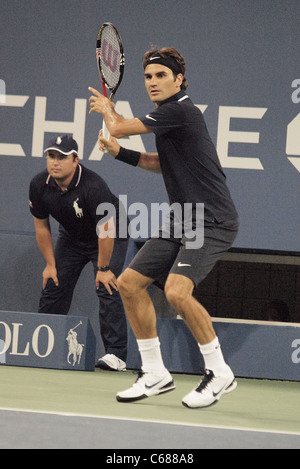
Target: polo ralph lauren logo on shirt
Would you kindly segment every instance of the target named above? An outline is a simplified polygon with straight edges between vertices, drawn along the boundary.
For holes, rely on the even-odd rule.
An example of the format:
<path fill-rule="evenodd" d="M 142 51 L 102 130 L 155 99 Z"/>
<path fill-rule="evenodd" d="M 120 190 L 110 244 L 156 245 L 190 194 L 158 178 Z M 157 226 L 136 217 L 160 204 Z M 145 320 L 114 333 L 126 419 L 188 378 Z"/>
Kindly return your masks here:
<path fill-rule="evenodd" d="M 78 204 L 79 198 L 78 198 L 74 201 L 73 206 L 73 207 L 75 211 L 77 218 L 82 218 L 83 216 L 83 212 L 82 208 L 80 208 Z"/>

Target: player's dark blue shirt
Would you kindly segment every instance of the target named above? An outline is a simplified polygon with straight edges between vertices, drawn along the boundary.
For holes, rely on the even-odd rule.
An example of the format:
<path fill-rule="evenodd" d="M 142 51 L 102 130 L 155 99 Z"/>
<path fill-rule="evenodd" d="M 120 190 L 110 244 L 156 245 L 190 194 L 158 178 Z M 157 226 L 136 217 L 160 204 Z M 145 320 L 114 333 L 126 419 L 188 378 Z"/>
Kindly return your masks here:
<path fill-rule="evenodd" d="M 209 135 L 202 113 L 192 102 L 183 90 L 159 104 L 156 110 L 139 119 L 156 135 L 156 145 L 159 156 L 162 173 L 169 198 L 170 204 L 179 203 L 183 206 L 184 203 L 204 203 L 205 221 L 210 222 L 221 222 L 239 218 L 226 183 L 226 177 L 223 171 L 214 145 Z"/>
<path fill-rule="evenodd" d="M 76 243 L 78 242 L 96 246 L 98 242 L 98 238 L 96 230 L 97 223 L 106 213 L 101 216 L 96 214 L 97 208 L 101 203 L 109 203 L 113 204 L 116 210 L 117 219 L 118 221 L 119 200 L 116 196 L 112 194 L 106 182 L 99 175 L 81 165 L 78 165 L 74 176 L 69 186 L 66 191 L 62 191 L 46 170 L 40 173 L 33 178 L 30 184 L 29 196 L 30 200 L 30 210 L 33 216 L 39 219 L 46 219 L 51 215 L 60 225 L 59 229 L 61 234 Z"/>

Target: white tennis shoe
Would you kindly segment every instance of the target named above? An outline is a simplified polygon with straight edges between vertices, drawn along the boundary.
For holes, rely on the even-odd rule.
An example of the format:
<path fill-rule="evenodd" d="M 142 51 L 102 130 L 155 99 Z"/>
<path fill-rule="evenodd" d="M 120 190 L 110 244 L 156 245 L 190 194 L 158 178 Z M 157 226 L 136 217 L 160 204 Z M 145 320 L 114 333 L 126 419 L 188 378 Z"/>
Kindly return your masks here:
<path fill-rule="evenodd" d="M 166 369 L 164 374 L 160 375 L 152 373 L 147 372 L 139 371 L 137 380 L 132 387 L 122 392 L 119 392 L 116 397 L 118 402 L 131 402 L 138 401 L 144 399 L 148 397 L 154 396 L 174 390 L 176 386 L 175 386 L 171 375 Z"/>
<path fill-rule="evenodd" d="M 98 367 L 105 370 L 114 371 L 126 371 L 126 363 L 122 360 L 117 357 L 113 354 L 106 354 L 106 355 L 99 359 L 96 365 L 96 367 Z"/>
<path fill-rule="evenodd" d="M 185 406 L 191 408 L 201 408 L 208 407 L 218 402 L 222 395 L 229 393 L 235 390 L 237 385 L 234 375 L 232 371 L 228 366 L 228 372 L 226 376 L 220 377 L 215 377 L 214 373 L 210 370 L 205 370 L 205 375 L 203 380 L 198 387 L 191 392 L 183 398 L 182 403 Z"/>

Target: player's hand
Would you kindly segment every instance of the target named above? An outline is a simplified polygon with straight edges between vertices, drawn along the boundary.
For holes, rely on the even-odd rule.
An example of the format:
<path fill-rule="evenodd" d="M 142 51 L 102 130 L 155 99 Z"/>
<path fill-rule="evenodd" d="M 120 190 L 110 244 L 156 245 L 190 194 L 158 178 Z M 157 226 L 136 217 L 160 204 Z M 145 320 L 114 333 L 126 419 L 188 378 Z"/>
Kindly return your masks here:
<path fill-rule="evenodd" d="M 96 281 L 96 286 L 97 290 L 99 289 L 100 285 L 100 283 L 102 283 L 110 295 L 113 295 L 111 287 L 112 288 L 117 291 L 118 291 L 118 289 L 117 280 L 114 274 L 110 270 L 106 272 L 97 272 Z"/>
<path fill-rule="evenodd" d="M 109 153 L 112 157 L 116 157 L 118 154 L 120 150 L 120 146 L 117 141 L 114 137 L 110 136 L 108 140 L 103 137 L 103 133 L 102 128 L 99 132 L 98 139 L 98 143 L 99 149 L 100 151 Z"/>
<path fill-rule="evenodd" d="M 59 284 L 58 278 L 57 275 L 57 271 L 55 267 L 51 266 L 46 266 L 46 267 L 43 272 L 43 289 L 45 289 L 48 281 L 51 278 L 57 287 Z"/>
<path fill-rule="evenodd" d="M 94 113 L 92 112 L 97 112 L 101 114 L 105 114 L 105 112 L 114 108 L 114 105 L 110 100 L 95 89 L 91 87 L 87 88 L 94 94 L 89 99 L 90 105 L 90 109 L 89 114 Z"/>

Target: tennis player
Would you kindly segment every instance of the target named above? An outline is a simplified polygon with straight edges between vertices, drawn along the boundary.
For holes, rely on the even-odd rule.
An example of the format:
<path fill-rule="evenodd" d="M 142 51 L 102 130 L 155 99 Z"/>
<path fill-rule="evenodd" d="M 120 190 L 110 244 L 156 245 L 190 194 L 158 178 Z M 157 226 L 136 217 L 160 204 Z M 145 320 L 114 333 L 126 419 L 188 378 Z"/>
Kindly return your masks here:
<path fill-rule="evenodd" d="M 197 226 L 197 215 L 196 204 L 204 204 L 204 244 L 197 249 L 189 249 L 186 235 L 179 238 L 171 235 L 166 240 L 164 227 L 147 241 L 117 281 L 129 321 L 136 337 L 142 361 L 142 369 L 137 380 L 131 388 L 117 394 L 117 400 L 121 402 L 131 402 L 173 390 L 175 386 L 172 377 L 163 362 L 156 325 L 156 313 L 146 288 L 155 281 L 165 279 L 165 294 L 169 302 L 182 317 L 197 341 L 205 362 L 205 376 L 199 386 L 182 399 L 183 405 L 193 408 L 203 408 L 216 403 L 223 394 L 233 391 L 237 385 L 233 372 L 224 359 L 209 313 L 193 296 L 194 289 L 208 274 L 217 262 L 232 245 L 237 235 L 239 223 L 238 215 L 226 183 L 226 179 L 201 112 L 192 102 L 186 93 L 185 60 L 175 48 L 166 48 L 159 50 L 150 50 L 145 54 L 143 64 L 146 90 L 156 109 L 140 118 L 126 119 L 116 112 L 112 103 L 93 88 L 89 88 L 93 94 L 90 98 L 90 113 L 95 112 L 102 114 L 111 136 L 118 138 L 139 134 L 155 133 L 158 154 L 140 153 L 120 147 L 115 139 L 106 140 L 99 134 L 99 149 L 107 148 L 112 156 L 128 164 L 149 170 L 162 173 L 169 198 L 170 204 L 177 203 L 183 208 L 187 203 L 194 203 L 193 226 Z M 175 213 L 170 222 L 174 229 L 177 222 Z"/>

